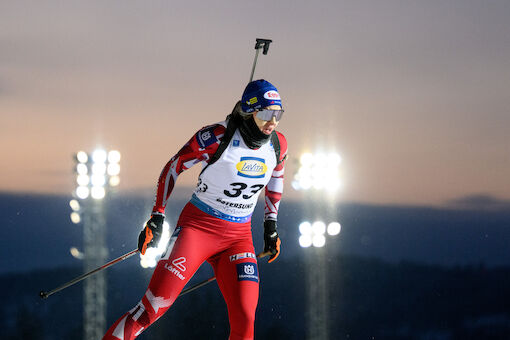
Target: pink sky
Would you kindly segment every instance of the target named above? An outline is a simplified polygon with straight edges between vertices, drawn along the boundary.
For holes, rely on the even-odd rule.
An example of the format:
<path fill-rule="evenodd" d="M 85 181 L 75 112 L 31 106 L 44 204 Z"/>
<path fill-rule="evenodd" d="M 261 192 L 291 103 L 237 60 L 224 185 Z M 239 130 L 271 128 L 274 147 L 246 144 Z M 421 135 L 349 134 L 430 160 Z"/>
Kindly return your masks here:
<path fill-rule="evenodd" d="M 278 87 L 287 112 L 278 129 L 286 135 L 290 148 L 285 194 L 296 197 L 289 184 L 302 151 L 332 150 L 342 154 L 343 190 L 337 195 L 340 200 L 379 203 L 438 204 L 460 196 L 483 193 L 506 199 L 510 199 L 510 111 L 510 23 L 510 4 L 506 1 L 347 1 L 299 2 L 289 1 L 219 1 L 208 5 L 195 1 L 176 3 L 164 1 L 83 2 L 31 1 L 2 2 L 0 15 L 0 191 L 70 193 L 74 187 L 72 154 L 79 150 L 91 151 L 97 146 L 122 151 L 121 190 L 153 188 L 163 164 L 201 127 L 224 119 L 247 83 L 253 62 L 255 37 L 274 39 L 268 56 L 260 56 L 255 77 L 268 79 Z M 194 185 L 199 168 L 179 177 L 178 185 Z"/>

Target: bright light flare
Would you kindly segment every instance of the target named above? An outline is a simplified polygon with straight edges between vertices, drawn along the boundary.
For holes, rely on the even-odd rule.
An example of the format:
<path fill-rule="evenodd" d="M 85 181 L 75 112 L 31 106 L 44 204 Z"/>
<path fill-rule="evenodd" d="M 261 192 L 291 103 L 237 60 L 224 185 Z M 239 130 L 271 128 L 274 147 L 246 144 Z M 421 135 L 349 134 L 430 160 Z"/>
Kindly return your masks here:
<path fill-rule="evenodd" d="M 86 164 L 80 163 L 78 164 L 77 165 L 76 170 L 79 175 L 87 175 L 88 172 L 88 168 Z"/>
<path fill-rule="evenodd" d="M 109 184 L 111 187 L 115 187 L 119 185 L 120 183 L 120 177 L 118 176 L 111 176 L 109 180 Z"/>
<path fill-rule="evenodd" d="M 90 189 L 91 194 L 91 197 L 94 199 L 99 200 L 104 198 L 106 194 L 104 187 L 100 186 L 95 186 Z"/>
<path fill-rule="evenodd" d="M 314 247 L 318 247 L 319 248 L 324 246 L 326 241 L 324 234 L 314 234 L 312 239 L 312 243 Z"/>
<path fill-rule="evenodd" d="M 294 178 L 292 185 L 295 190 L 308 190 L 312 188 L 316 190 L 326 190 L 330 192 L 336 192 L 341 186 L 339 170 L 338 168 L 341 162 L 341 157 L 335 153 L 319 153 L 315 154 L 305 153 L 300 158 L 300 167 Z"/>
<path fill-rule="evenodd" d="M 72 222 L 72 223 L 77 224 L 81 222 L 81 217 L 79 213 L 75 211 L 70 214 L 70 218 Z"/>
<path fill-rule="evenodd" d="M 313 231 L 312 226 L 309 222 L 305 221 L 306 222 L 302 222 L 299 226 L 299 230 L 302 235 L 304 235 L 311 234 Z"/>
<path fill-rule="evenodd" d="M 330 162 L 332 165 L 337 166 L 341 164 L 342 160 L 341 156 L 339 154 L 335 153 L 330 153 L 328 157 Z"/>
<path fill-rule="evenodd" d="M 312 228 L 313 234 L 318 234 L 323 236 L 326 231 L 326 226 L 324 222 L 320 221 L 317 221 L 312 224 Z"/>
<path fill-rule="evenodd" d="M 113 150 L 108 153 L 108 162 L 111 163 L 119 163 L 121 158 L 121 156 L 120 152 L 116 150 Z"/>
<path fill-rule="evenodd" d="M 107 155 L 106 151 L 101 149 L 98 149 L 94 151 L 92 155 L 92 159 L 94 163 L 105 163 L 107 159 Z"/>
<path fill-rule="evenodd" d="M 312 244 L 312 239 L 310 235 L 301 235 L 299 238 L 299 243 L 301 247 L 306 248 L 311 246 Z"/>
<path fill-rule="evenodd" d="M 71 255 L 75 258 L 78 259 L 82 259 L 84 258 L 84 254 L 81 252 L 75 247 L 71 247 L 70 250 Z"/>
<path fill-rule="evenodd" d="M 105 176 L 100 174 L 93 174 L 91 177 L 91 184 L 94 186 L 104 186 L 105 184 Z"/>
<path fill-rule="evenodd" d="M 169 224 L 165 221 L 163 224 L 163 232 L 159 243 L 157 247 L 151 247 L 147 249 L 144 255 L 140 254 L 140 265 L 144 268 L 151 268 L 155 267 L 157 263 L 167 249 L 170 238 Z"/>
<path fill-rule="evenodd" d="M 83 151 L 79 151 L 76 155 L 76 159 L 77 159 L 79 163 L 87 163 L 88 159 L 88 154 Z"/>
<path fill-rule="evenodd" d="M 341 226 L 340 223 L 336 222 L 331 222 L 333 223 L 329 223 L 327 229 L 327 233 L 332 236 L 338 235 L 339 234 L 341 230 Z"/>
<path fill-rule="evenodd" d="M 120 165 L 117 163 L 110 163 L 107 168 L 107 172 L 109 176 L 115 176 L 119 175 L 120 171 Z"/>
<path fill-rule="evenodd" d="M 102 175 L 106 174 L 106 172 L 107 168 L 105 163 L 94 163 L 92 166 L 92 173 L 95 175 Z"/>
<path fill-rule="evenodd" d="M 312 236 L 313 232 L 312 225 L 308 222 L 304 221 L 306 222 L 302 222 L 299 226 L 299 230 L 301 234 L 299 238 L 299 242 L 300 246 L 306 248 L 306 247 L 310 247 L 312 244 Z"/>
<path fill-rule="evenodd" d="M 303 153 L 300 158 L 300 162 L 302 166 L 309 167 L 313 164 L 314 160 L 314 158 L 313 154 L 309 153 Z"/>
<path fill-rule="evenodd" d="M 326 226 L 324 222 L 320 221 L 317 221 L 312 224 L 312 223 L 305 221 L 300 224 L 299 228 L 301 235 L 299 238 L 299 243 L 301 247 L 309 247 L 313 245 L 315 247 L 323 247 L 325 244 L 325 238 L 324 234 L 326 230 Z"/>
<path fill-rule="evenodd" d="M 76 190 L 76 196 L 81 199 L 85 199 L 89 196 L 90 192 L 89 188 L 85 186 L 78 186 Z"/>
<path fill-rule="evenodd" d="M 78 175 L 77 178 L 77 184 L 80 186 L 87 186 L 89 183 L 89 176 L 87 175 Z"/>
<path fill-rule="evenodd" d="M 78 201 L 74 199 L 73 199 L 69 201 L 69 205 L 73 211 L 79 211 L 80 209 L 80 205 Z"/>
<path fill-rule="evenodd" d="M 327 226 L 323 221 L 316 221 L 312 223 L 305 221 L 299 225 L 299 230 L 301 234 L 299 238 L 299 242 L 300 246 L 305 248 L 312 246 L 317 247 L 321 247 L 325 246 L 326 240 L 326 231 L 329 235 L 334 236 L 339 234 L 341 228 L 340 223 L 336 222 L 329 223 Z"/>

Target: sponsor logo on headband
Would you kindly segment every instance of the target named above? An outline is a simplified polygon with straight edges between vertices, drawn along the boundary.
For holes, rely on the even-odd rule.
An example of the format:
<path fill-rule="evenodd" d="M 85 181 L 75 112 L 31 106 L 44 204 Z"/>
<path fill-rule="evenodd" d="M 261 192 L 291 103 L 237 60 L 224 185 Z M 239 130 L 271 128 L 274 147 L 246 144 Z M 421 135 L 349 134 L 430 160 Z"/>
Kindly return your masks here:
<path fill-rule="evenodd" d="M 269 100 L 279 100 L 281 99 L 279 93 L 273 90 L 271 90 L 264 93 L 264 98 L 268 99 Z"/>

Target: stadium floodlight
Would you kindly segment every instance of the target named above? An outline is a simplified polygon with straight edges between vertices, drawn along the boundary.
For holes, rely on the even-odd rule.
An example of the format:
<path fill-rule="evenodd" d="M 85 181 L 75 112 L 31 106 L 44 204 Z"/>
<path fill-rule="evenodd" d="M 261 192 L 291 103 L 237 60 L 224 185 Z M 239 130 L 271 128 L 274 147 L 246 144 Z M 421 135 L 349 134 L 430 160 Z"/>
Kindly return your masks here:
<path fill-rule="evenodd" d="M 102 186 L 93 186 L 91 189 L 91 197 L 94 199 L 99 200 L 104 198 L 106 194 L 105 188 Z"/>
<path fill-rule="evenodd" d="M 120 172 L 120 165 L 117 163 L 110 163 L 107 168 L 107 172 L 109 176 L 117 176 Z"/>
<path fill-rule="evenodd" d="M 305 221 L 300 224 L 299 227 L 300 234 L 299 241 L 300 246 L 306 248 L 311 246 L 312 244 L 312 233 L 313 235 L 312 227 L 310 223 Z"/>
<path fill-rule="evenodd" d="M 106 245 L 106 217 L 102 201 L 111 189 L 120 183 L 119 175 L 120 171 L 120 153 L 115 150 L 108 152 L 102 149 L 96 149 L 91 154 L 81 151 L 74 156 L 75 162 L 75 170 L 77 187 L 74 194 L 77 199 L 70 202 L 72 212 L 70 217 L 73 223 L 83 223 L 84 245 L 85 252 L 82 253 L 74 247 L 70 249 L 71 255 L 84 260 L 84 267 L 88 271 L 102 262 L 108 251 Z M 85 282 L 84 293 L 84 339 L 98 339 L 104 332 L 104 324 L 106 320 L 106 306 L 104 302 L 106 294 L 106 280 L 103 272 L 91 278 Z M 83 210 L 79 207 L 83 203 Z"/>
<path fill-rule="evenodd" d="M 88 154 L 83 151 L 79 151 L 76 155 L 76 157 L 79 163 L 83 163 L 83 164 L 87 163 L 88 159 Z"/>
<path fill-rule="evenodd" d="M 338 235 L 339 234 L 341 230 L 341 226 L 339 222 L 332 222 L 328 224 L 327 229 L 327 233 L 332 236 Z"/>
<path fill-rule="evenodd" d="M 102 200 L 106 195 L 109 188 L 118 186 L 120 182 L 120 166 L 119 162 L 121 158 L 120 152 L 116 150 L 108 152 L 102 149 L 96 149 L 90 155 L 83 151 L 79 151 L 75 156 L 76 163 L 76 171 L 77 175 L 76 180 L 78 186 L 75 192 L 75 196 L 83 201 L 89 197 L 91 197 L 96 200 Z"/>
<path fill-rule="evenodd" d="M 77 177 L 77 184 L 80 186 L 86 186 L 88 185 L 90 180 L 88 175 L 80 174 Z"/>
<path fill-rule="evenodd" d="M 319 247 L 323 247 L 326 240 L 324 234 L 326 230 L 326 226 L 324 222 L 320 221 L 315 222 L 312 224 L 306 221 L 299 224 L 299 229 L 301 234 L 299 238 L 299 242 L 300 246 L 305 248 L 310 246 Z"/>
<path fill-rule="evenodd" d="M 317 221 L 312 224 L 312 243 L 314 247 L 322 247 L 326 244 L 325 243 L 326 240 L 324 235 L 326 231 L 326 226 L 324 222 L 320 221 Z"/>
<path fill-rule="evenodd" d="M 326 231 L 328 235 L 334 236 L 339 234 L 341 229 L 340 223 L 336 222 L 332 222 L 327 225 L 322 221 L 316 221 L 312 223 L 305 221 L 299 225 L 300 236 L 299 239 L 299 243 L 301 247 L 306 248 L 311 246 L 316 247 L 321 247 L 325 246 L 326 240 Z"/>
<path fill-rule="evenodd" d="M 72 210 L 77 212 L 78 211 L 80 210 L 80 206 L 79 202 L 75 199 L 71 199 L 69 202 L 69 204 Z"/>
<path fill-rule="evenodd" d="M 97 164 L 100 163 L 105 163 L 107 159 L 107 153 L 105 150 L 101 149 L 96 149 L 92 154 L 92 158 L 93 162 Z"/>
<path fill-rule="evenodd" d="M 326 238 L 325 238 L 324 234 L 314 234 L 312 241 L 313 246 L 319 248 L 323 247 L 324 246 L 326 242 Z"/>
<path fill-rule="evenodd" d="M 81 222 L 81 217 L 79 213 L 75 211 L 74 211 L 70 214 L 70 218 L 72 222 L 72 223 L 77 224 Z"/>
<path fill-rule="evenodd" d="M 120 152 L 116 150 L 113 150 L 108 153 L 108 162 L 111 163 L 119 163 L 121 158 L 121 156 Z"/>
<path fill-rule="evenodd" d="M 163 232 L 160 240 L 157 247 L 151 247 L 147 248 L 145 253 L 143 256 L 140 252 L 140 265 L 144 268 L 151 268 L 155 267 L 157 263 L 166 250 L 170 239 L 169 224 L 165 221 L 163 224 Z"/>
<path fill-rule="evenodd" d="M 324 235 L 324 234 L 326 231 L 326 226 L 324 222 L 320 221 L 317 221 L 312 224 L 312 232 L 315 234 L 319 234 Z"/>
<path fill-rule="evenodd" d="M 310 235 L 300 235 L 299 239 L 299 243 L 301 247 L 306 248 L 310 247 L 312 244 L 312 237 L 311 239 Z"/>
<path fill-rule="evenodd" d="M 120 177 L 118 176 L 111 176 L 109 180 L 109 184 L 111 187 L 115 187 L 119 185 L 120 183 Z"/>
<path fill-rule="evenodd" d="M 105 163 L 98 162 L 94 162 L 92 165 L 92 174 L 95 175 L 105 175 L 107 167 Z"/>
<path fill-rule="evenodd" d="M 87 199 L 90 193 L 90 189 L 88 187 L 84 186 L 78 186 L 76 190 L 76 196 L 81 199 Z"/>
<path fill-rule="evenodd" d="M 303 153 L 300 158 L 300 164 L 305 167 L 309 167 L 313 165 L 314 159 L 314 158 L 313 154 L 309 153 Z"/>
<path fill-rule="evenodd" d="M 339 166 L 341 162 L 341 157 L 336 153 L 333 152 L 329 153 L 319 153 L 315 154 L 309 153 L 304 153 L 300 158 L 300 166 L 291 185 L 297 190 L 307 190 L 311 189 L 320 190 L 325 190 L 329 192 L 335 192 L 340 188 L 341 184 L 339 173 Z"/>
<path fill-rule="evenodd" d="M 75 258 L 80 260 L 84 258 L 84 256 L 83 252 L 82 252 L 75 247 L 71 247 L 70 250 L 71 255 Z"/>
<path fill-rule="evenodd" d="M 304 221 L 306 222 L 302 222 L 299 226 L 299 230 L 302 235 L 307 235 L 312 234 L 313 231 L 312 226 L 310 223 L 311 222 Z"/>
<path fill-rule="evenodd" d="M 106 181 L 105 176 L 101 174 L 93 174 L 90 181 L 93 187 L 101 187 L 105 185 Z"/>
<path fill-rule="evenodd" d="M 84 163 L 78 163 L 76 169 L 77 167 L 77 173 L 80 175 L 87 175 L 88 173 L 88 168 L 86 164 Z"/>

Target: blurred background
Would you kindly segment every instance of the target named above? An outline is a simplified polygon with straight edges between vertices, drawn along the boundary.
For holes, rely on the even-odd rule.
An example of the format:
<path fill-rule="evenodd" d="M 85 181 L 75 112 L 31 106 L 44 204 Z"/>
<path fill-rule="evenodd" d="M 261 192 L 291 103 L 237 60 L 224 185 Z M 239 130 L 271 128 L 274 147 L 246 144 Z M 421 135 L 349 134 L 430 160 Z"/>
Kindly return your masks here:
<path fill-rule="evenodd" d="M 285 189 L 278 220 L 283 252 L 274 264 L 259 261 L 261 291 L 256 323 L 256 339 L 507 339 L 510 332 L 510 180 L 510 143 L 507 136 L 510 123 L 510 3 L 506 1 L 323 1 L 318 3 L 290 1 L 220 2 L 116 1 L 30 1 L 0 2 L 0 279 L 2 339 L 94 339 L 143 296 L 153 270 L 141 267 L 139 257 L 130 258 L 83 282 L 40 301 L 38 291 L 52 289 L 89 269 L 134 249 L 140 229 L 149 216 L 158 177 L 163 166 L 200 127 L 224 120 L 248 83 L 254 56 L 255 38 L 273 39 L 268 55 L 259 55 L 255 77 L 271 81 L 281 93 L 285 114 L 278 128 L 289 142 Z M 178 299 L 170 311 L 138 338 L 145 339 L 223 339 L 228 337 L 227 311 L 215 282 Z M 198 165 L 180 176 L 166 211 L 171 228 L 192 192 L 200 169 Z M 257 252 L 262 250 L 262 201 L 253 216 L 253 234 Z M 102 177 L 93 179 L 94 150 L 106 151 L 97 159 Z M 213 274 L 206 264 L 192 281 L 191 285 Z M 85 151 L 87 158 L 80 170 L 78 152 Z"/>

